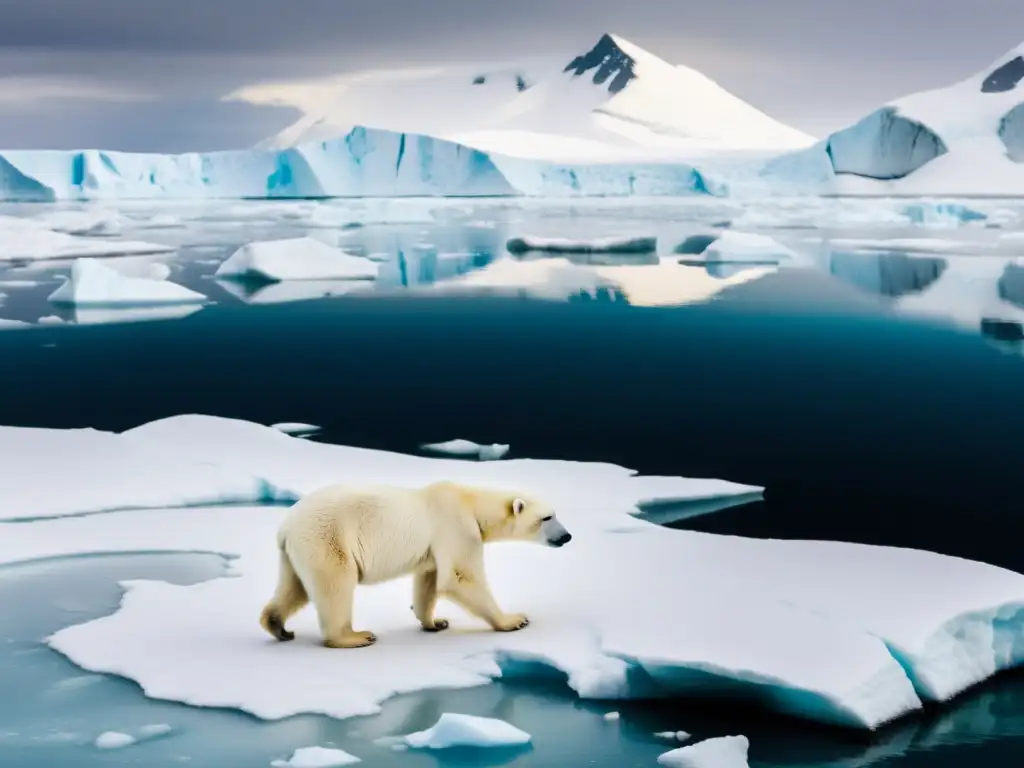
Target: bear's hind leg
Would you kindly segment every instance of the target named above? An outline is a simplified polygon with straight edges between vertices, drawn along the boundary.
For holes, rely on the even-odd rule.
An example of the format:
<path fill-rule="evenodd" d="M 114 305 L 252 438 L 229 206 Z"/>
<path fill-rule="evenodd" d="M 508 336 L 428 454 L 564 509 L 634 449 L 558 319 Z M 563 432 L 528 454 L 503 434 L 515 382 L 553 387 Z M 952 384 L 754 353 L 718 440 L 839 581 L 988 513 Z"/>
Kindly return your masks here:
<path fill-rule="evenodd" d="M 424 631 L 435 632 L 447 629 L 449 625 L 448 620 L 434 617 L 434 612 L 437 600 L 437 571 L 433 569 L 417 571 L 413 579 L 414 588 L 413 601 L 413 610 Z"/>
<path fill-rule="evenodd" d="M 271 600 L 262 611 L 260 622 L 265 631 L 280 641 L 294 640 L 295 634 L 284 627 L 288 619 L 308 603 L 308 595 L 297 575 L 286 552 L 281 548 L 279 555 L 279 574 L 277 587 Z"/>
<path fill-rule="evenodd" d="M 329 562 L 319 563 L 312 570 L 314 604 L 316 608 L 324 645 L 331 648 L 357 648 L 372 645 L 377 639 L 373 632 L 352 630 L 354 594 L 358 581 L 358 572 L 350 554 L 338 548 L 332 548 Z"/>

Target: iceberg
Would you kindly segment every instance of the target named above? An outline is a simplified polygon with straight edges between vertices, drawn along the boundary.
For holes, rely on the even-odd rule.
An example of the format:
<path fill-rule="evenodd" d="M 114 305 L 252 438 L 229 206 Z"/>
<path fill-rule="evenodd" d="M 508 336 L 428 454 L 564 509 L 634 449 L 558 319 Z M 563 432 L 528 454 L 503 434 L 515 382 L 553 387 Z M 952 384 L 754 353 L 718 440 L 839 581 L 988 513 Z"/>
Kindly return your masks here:
<path fill-rule="evenodd" d="M 275 760 L 270 763 L 273 768 L 336 768 L 361 762 L 361 759 L 339 749 L 314 746 L 296 749 L 288 760 Z"/>
<path fill-rule="evenodd" d="M 739 232 L 729 229 L 721 232 L 712 238 L 710 243 L 700 252 L 697 259 L 688 258 L 682 261 L 689 264 L 694 261 L 762 265 L 777 264 L 798 258 L 793 251 L 765 235 Z M 699 236 L 693 236 L 682 243 L 676 250 L 694 248 L 700 243 Z"/>
<path fill-rule="evenodd" d="M 445 712 L 440 717 L 436 724 L 426 730 L 405 735 L 401 739 L 407 746 L 417 749 L 445 749 L 455 747 L 475 747 L 479 748 L 520 746 L 530 744 L 531 735 L 500 719 Z"/>
<path fill-rule="evenodd" d="M 998 59 L 986 69 L 950 86 L 908 95 L 878 109 L 851 126 L 834 133 L 814 146 L 772 159 L 762 170 L 762 176 L 830 193 L 922 195 L 1020 194 L 1024 189 L 1024 86 L 1016 75 L 1024 59 L 1024 43 Z"/>
<path fill-rule="evenodd" d="M 367 259 L 349 254 L 342 250 L 310 237 L 254 242 L 238 248 L 216 271 L 215 276 L 221 278 L 253 278 L 269 282 L 300 280 L 372 279 L 377 277 L 379 265 Z"/>
<path fill-rule="evenodd" d="M 533 251 L 564 254 L 569 253 L 580 254 L 603 253 L 644 254 L 657 252 L 657 237 L 614 237 L 583 239 L 549 238 L 530 236 L 510 238 L 506 244 L 506 249 L 510 254 L 520 255 Z"/>
<path fill-rule="evenodd" d="M 664 753 L 658 757 L 658 763 L 669 768 L 749 768 L 748 758 L 749 740 L 744 736 L 725 736 L 707 739 L 696 744 L 680 748 Z"/>
<path fill-rule="evenodd" d="M 0 448 L 13 462 L 4 516 L 37 519 L 30 523 L 0 523 L 0 564 L 96 552 L 195 551 L 218 553 L 231 558 L 231 576 L 188 586 L 151 581 L 130 581 L 117 613 L 60 630 L 46 641 L 85 670 L 134 679 L 150 697 L 203 706 L 237 708 L 268 720 L 315 712 L 341 718 L 373 713 L 394 694 L 437 687 L 464 687 L 525 673 L 541 664 L 559 672 L 581 698 L 617 699 L 717 694 L 752 699 L 771 709 L 825 723 L 870 729 L 958 693 L 1024 661 L 1024 575 L 980 563 L 921 551 L 833 542 L 748 539 L 668 529 L 637 518 L 638 503 L 714 497 L 757 490 L 723 481 L 640 476 L 615 465 L 559 461 L 463 462 L 308 442 L 258 424 L 188 414 L 152 422 L 117 435 L 89 430 L 0 429 Z M 320 646 L 314 612 L 301 612 L 293 623 L 300 640 L 286 648 L 262 636 L 254 619 L 274 586 L 276 554 L 271 544 L 286 510 L 265 502 L 293 498 L 334 481 L 419 486 L 439 479 L 517 489 L 549 500 L 574 532 L 575 546 L 558 552 L 513 544 L 488 551 L 488 577 L 502 599 L 529 612 L 532 624 L 520 633 L 457 631 L 430 640 L 410 617 L 407 580 L 376 585 L 359 598 L 360 623 L 378 632 L 379 643 L 359 652 L 335 652 Z M 475 620 L 451 608 L 453 628 L 476 627 Z M 601 579 L 611 559 L 624 564 L 619 580 Z M 263 506 L 224 506 L 247 493 Z M 325 676 L 350 681 L 343 689 L 321 684 Z M 221 506 L 186 508 L 203 497 Z"/>
<path fill-rule="evenodd" d="M 208 301 L 206 296 L 164 279 L 127 276 L 95 259 L 81 258 L 74 262 L 70 278 L 48 297 L 51 303 L 96 306 L 127 306 L 202 303 Z M 167 274 L 162 270 L 155 270 L 156 274 Z"/>

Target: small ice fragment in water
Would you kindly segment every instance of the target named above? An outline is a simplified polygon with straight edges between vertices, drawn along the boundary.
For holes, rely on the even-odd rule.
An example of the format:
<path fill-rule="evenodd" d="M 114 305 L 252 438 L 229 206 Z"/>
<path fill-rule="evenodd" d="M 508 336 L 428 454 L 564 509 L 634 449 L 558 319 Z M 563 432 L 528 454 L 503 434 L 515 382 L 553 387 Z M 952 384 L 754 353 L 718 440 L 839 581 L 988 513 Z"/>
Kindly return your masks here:
<path fill-rule="evenodd" d="M 683 747 L 664 753 L 658 757 L 658 763 L 671 768 L 749 768 L 747 756 L 749 747 L 749 740 L 744 736 L 727 736 L 707 739 L 694 745 Z"/>
<path fill-rule="evenodd" d="M 442 714 L 435 725 L 426 730 L 409 734 L 403 737 L 403 741 L 412 748 L 441 749 L 452 747 L 503 747 L 524 745 L 532 741 L 529 734 L 502 720 L 447 712 Z"/>
<path fill-rule="evenodd" d="M 656 738 L 660 738 L 669 740 L 684 741 L 688 740 L 690 736 L 689 732 L 681 731 L 669 731 L 657 732 L 653 734 Z"/>
<path fill-rule="evenodd" d="M 275 760 L 270 763 L 275 768 L 334 768 L 338 766 L 350 765 L 361 761 L 360 759 L 342 750 L 315 746 L 296 749 L 289 760 Z"/>
<path fill-rule="evenodd" d="M 482 445 L 465 439 L 454 439 L 449 441 L 421 445 L 421 449 L 430 452 L 447 454 L 457 456 L 476 456 L 479 460 L 486 461 L 499 459 L 507 453 L 510 447 L 508 444 L 498 444 Z"/>
<path fill-rule="evenodd" d="M 615 237 L 587 239 L 550 238 L 527 236 L 508 239 L 506 249 L 509 253 L 517 255 L 535 251 L 558 253 L 621 253 L 640 254 L 657 252 L 657 237 Z"/>
<path fill-rule="evenodd" d="M 135 738 L 125 733 L 112 731 L 108 731 L 101 734 L 95 739 L 94 744 L 98 749 L 116 749 L 130 746 L 136 742 Z"/>
<path fill-rule="evenodd" d="M 173 730 L 171 725 L 166 723 L 147 724 L 138 729 L 138 735 L 140 739 L 149 739 L 158 737 L 169 733 Z"/>
<path fill-rule="evenodd" d="M 620 713 L 616 711 L 614 712 L 609 712 L 604 714 L 603 718 L 608 721 L 616 721 L 620 719 Z"/>
<path fill-rule="evenodd" d="M 298 436 L 306 436 L 320 431 L 320 426 L 297 422 L 283 422 L 273 424 L 272 423 L 271 427 L 289 435 Z"/>

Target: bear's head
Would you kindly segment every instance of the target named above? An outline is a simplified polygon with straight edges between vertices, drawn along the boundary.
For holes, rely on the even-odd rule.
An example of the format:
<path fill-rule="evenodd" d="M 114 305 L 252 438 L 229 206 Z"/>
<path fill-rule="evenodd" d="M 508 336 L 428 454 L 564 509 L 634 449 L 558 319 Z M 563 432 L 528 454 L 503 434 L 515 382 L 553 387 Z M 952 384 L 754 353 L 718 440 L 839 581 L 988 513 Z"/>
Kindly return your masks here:
<path fill-rule="evenodd" d="M 516 496 L 510 502 L 513 530 L 511 538 L 522 541 L 530 541 L 552 547 L 561 547 L 570 541 L 572 536 L 557 518 L 556 514 L 550 506 L 540 501 L 526 497 Z"/>

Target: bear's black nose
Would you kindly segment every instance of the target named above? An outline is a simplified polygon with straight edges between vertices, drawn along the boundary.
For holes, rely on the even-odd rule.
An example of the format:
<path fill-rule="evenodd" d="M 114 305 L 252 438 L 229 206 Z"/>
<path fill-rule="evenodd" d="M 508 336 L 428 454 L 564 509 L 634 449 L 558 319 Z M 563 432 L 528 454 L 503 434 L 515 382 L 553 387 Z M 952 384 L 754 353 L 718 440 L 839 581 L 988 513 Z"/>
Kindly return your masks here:
<path fill-rule="evenodd" d="M 573 538 L 567 531 L 558 538 L 551 542 L 553 546 L 558 547 L 564 546 L 567 543 Z"/>

